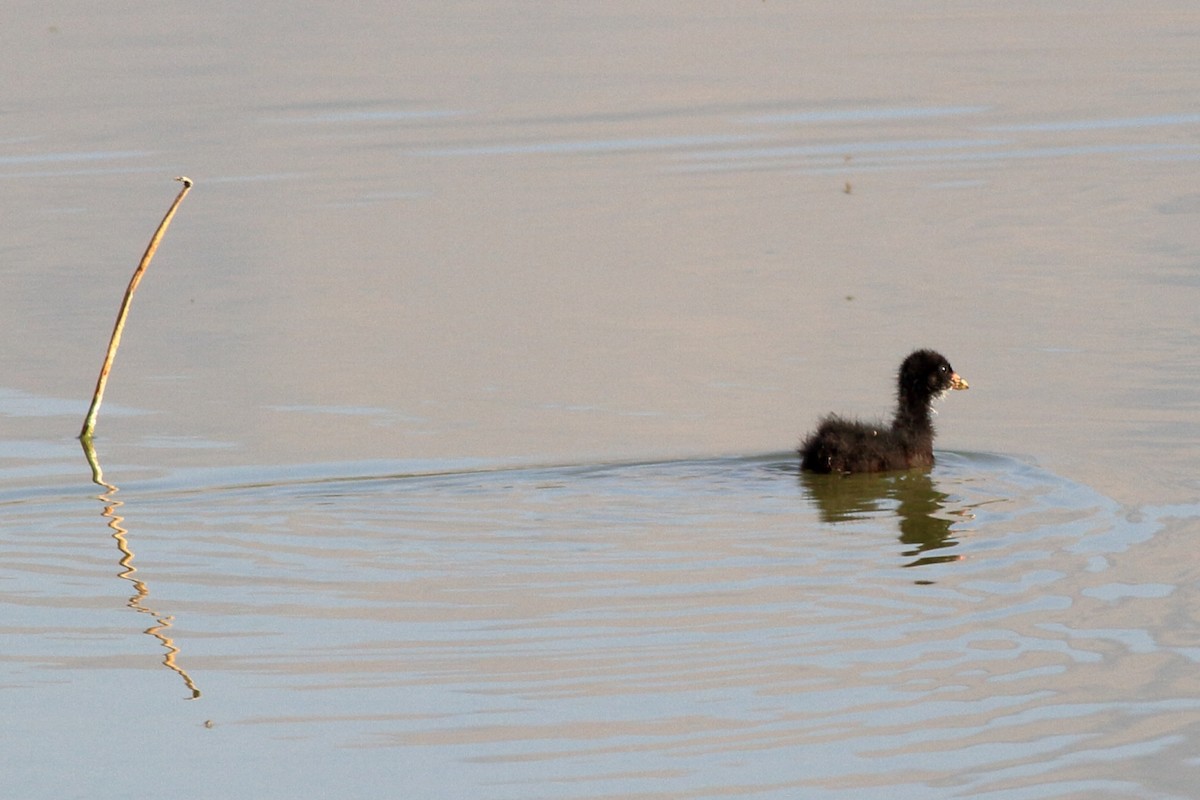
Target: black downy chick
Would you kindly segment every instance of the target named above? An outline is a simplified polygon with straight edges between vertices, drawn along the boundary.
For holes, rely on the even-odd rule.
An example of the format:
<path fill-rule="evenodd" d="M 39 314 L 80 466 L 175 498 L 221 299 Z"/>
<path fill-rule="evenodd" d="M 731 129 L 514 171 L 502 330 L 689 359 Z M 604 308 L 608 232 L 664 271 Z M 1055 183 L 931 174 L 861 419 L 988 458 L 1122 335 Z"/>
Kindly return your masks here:
<path fill-rule="evenodd" d="M 803 441 L 798 449 L 802 469 L 819 473 L 852 473 L 875 472 L 931 467 L 934 463 L 933 446 L 932 402 L 952 390 L 967 390 L 969 384 L 955 372 L 946 358 L 933 350 L 916 350 L 903 361 L 898 374 L 898 407 L 891 425 L 862 423 L 832 415 L 823 418 L 818 428 Z"/>

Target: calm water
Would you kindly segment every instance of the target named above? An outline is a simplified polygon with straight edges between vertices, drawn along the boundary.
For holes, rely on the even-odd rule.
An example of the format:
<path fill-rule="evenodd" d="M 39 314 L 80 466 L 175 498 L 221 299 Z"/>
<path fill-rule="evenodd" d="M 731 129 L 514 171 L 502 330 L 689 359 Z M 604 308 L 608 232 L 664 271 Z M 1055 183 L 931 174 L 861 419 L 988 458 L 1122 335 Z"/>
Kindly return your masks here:
<path fill-rule="evenodd" d="M 1193 538 L 1200 534 L 1200 115 L 1200 15 L 1188 1 L 1099 9 L 1093 4 L 741 3 L 554 5 L 460 2 L 299 9 L 281 4 L 16 8 L 5 25 L 0 264 L 6 368 L 0 382 L 0 714 L 0 787 L 6 797 L 253 796 L 556 798 L 816 797 L 1193 798 L 1200 783 L 1200 586 Z M 844 480 L 799 476 L 788 450 L 821 413 L 885 414 L 897 362 L 916 345 L 941 348 L 973 387 L 940 405 L 939 465 L 931 472 Z M 75 440 L 122 290 L 181 173 L 196 181 L 138 294 L 98 427 L 99 486 Z"/>

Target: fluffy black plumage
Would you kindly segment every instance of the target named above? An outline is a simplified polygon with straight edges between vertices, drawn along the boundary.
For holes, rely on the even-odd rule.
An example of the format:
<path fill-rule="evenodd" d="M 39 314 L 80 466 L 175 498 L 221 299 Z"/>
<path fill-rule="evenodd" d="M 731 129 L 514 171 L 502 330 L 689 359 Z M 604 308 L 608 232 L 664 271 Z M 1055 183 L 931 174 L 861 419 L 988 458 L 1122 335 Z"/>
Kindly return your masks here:
<path fill-rule="evenodd" d="M 916 350 L 905 359 L 898 372 L 897 409 L 892 424 L 868 424 L 830 415 L 823 419 L 817 429 L 802 442 L 798 450 L 802 469 L 820 473 L 848 473 L 877 472 L 933 466 L 933 446 L 932 402 L 953 389 L 964 390 L 969 386 L 953 369 L 945 357 L 933 350 Z"/>

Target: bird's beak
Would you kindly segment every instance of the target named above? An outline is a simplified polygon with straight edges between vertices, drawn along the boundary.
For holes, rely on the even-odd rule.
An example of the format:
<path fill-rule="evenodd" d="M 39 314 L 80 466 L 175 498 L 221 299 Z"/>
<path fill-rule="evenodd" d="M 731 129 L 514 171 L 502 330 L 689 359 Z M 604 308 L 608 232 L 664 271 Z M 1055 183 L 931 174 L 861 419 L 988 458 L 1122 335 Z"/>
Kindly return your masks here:
<path fill-rule="evenodd" d="M 966 390 L 970 388 L 968 382 L 956 373 L 952 373 L 951 378 L 951 388 L 955 390 Z"/>

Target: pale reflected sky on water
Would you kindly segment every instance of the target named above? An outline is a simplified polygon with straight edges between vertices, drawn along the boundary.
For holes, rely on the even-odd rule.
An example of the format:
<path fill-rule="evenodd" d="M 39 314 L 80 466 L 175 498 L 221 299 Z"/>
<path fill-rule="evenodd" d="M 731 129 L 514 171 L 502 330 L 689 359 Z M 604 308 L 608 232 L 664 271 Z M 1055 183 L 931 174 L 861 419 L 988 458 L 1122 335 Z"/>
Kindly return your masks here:
<path fill-rule="evenodd" d="M 370 796 L 407 786 L 419 796 L 506 797 L 1189 797 L 1196 782 L 1195 569 L 1200 232 L 1198 14 L 1190 2 L 1009 4 L 678 2 L 548 5 L 454 2 L 309 7 L 257 4 L 20 6 L 5 20 L 0 142 L 5 368 L 0 387 L 0 528 L 3 537 L 0 786 L 13 796 L 129 796 L 185 787 L 190 796 Z M 898 361 L 919 345 L 942 349 L 972 386 L 939 406 L 941 463 L 931 475 L 819 487 L 789 472 L 786 453 L 823 412 L 885 415 Z M 183 173 L 196 181 L 138 293 L 96 431 L 105 478 L 121 491 L 99 497 L 75 440 L 122 290 Z"/>
<path fill-rule="evenodd" d="M 151 414 L 153 421 L 111 419 L 115 443 L 193 436 L 228 449 L 228 464 L 510 455 L 559 460 L 773 451 L 790 446 L 820 412 L 884 413 L 896 363 L 912 346 L 937 346 L 979 387 L 940 418 L 946 446 L 1023 454 L 1117 492 L 1178 483 L 1196 439 L 1193 403 L 1152 389 L 1196 371 L 1194 298 L 1195 226 L 1161 208 L 1189 208 L 1196 159 L 1189 13 L 1029 7 L 1015 10 L 748 6 L 735 12 L 721 3 L 645 9 L 620 3 L 589 11 L 556 7 L 518 15 L 502 4 L 418 5 L 401 13 L 363 6 L 334 15 L 210 7 L 145 16 L 134 6 L 102 15 L 31 9 L 22 15 L 1 179 L 10 187 L 8 341 L 17 341 L 8 388 L 56 402 L 85 401 L 122 286 L 173 190 L 169 178 L 183 172 L 198 181 L 137 301 L 110 400 Z M 195 453 L 184 447 L 160 457 L 195 465 Z M 1187 457 L 1160 442 L 1186 442 Z"/>

